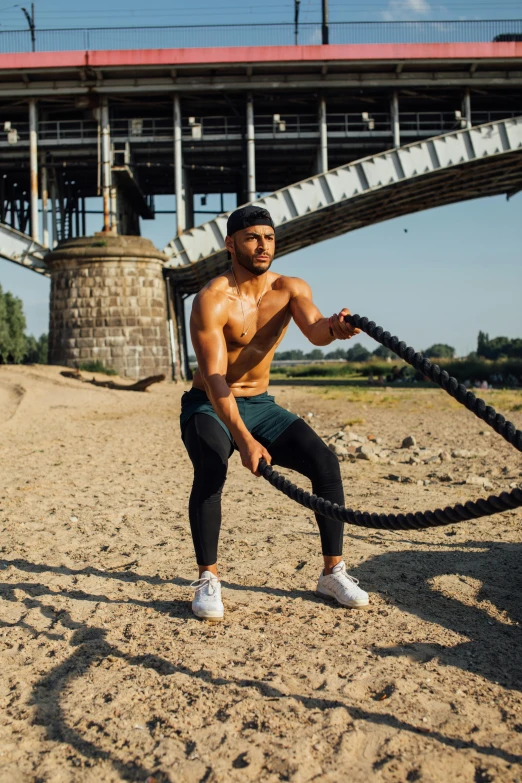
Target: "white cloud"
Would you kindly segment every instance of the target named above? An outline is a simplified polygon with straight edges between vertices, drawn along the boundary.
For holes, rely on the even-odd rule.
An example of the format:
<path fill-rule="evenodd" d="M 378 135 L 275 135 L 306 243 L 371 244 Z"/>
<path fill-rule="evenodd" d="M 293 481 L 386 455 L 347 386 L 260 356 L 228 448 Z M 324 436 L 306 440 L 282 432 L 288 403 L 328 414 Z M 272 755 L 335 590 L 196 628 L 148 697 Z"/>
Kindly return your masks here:
<path fill-rule="evenodd" d="M 428 0 L 389 0 L 387 8 L 382 13 L 382 17 L 384 21 L 409 20 L 427 16 L 433 11 Z"/>

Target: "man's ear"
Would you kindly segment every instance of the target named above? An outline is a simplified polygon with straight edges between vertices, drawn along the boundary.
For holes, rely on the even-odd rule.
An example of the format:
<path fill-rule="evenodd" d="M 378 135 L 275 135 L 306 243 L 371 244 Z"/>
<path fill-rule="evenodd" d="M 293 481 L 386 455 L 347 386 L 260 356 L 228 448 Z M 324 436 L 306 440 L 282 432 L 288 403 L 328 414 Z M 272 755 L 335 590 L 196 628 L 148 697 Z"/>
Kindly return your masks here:
<path fill-rule="evenodd" d="M 229 261 L 232 257 L 230 252 L 234 249 L 234 245 L 233 238 L 227 235 L 225 239 L 225 246 L 228 252 L 228 257 Z"/>

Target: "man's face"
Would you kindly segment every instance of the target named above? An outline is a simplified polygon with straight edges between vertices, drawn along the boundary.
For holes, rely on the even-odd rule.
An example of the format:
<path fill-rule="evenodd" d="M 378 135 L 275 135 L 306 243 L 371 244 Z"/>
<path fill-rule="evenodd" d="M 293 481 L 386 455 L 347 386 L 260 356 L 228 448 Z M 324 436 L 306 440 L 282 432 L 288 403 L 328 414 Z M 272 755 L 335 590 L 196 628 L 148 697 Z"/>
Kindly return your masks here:
<path fill-rule="evenodd" d="M 227 237 L 226 246 L 238 263 L 254 275 L 261 275 L 269 269 L 273 261 L 275 250 L 275 236 L 274 231 L 271 227 L 262 225 L 249 227 L 235 232 L 232 237 Z"/>

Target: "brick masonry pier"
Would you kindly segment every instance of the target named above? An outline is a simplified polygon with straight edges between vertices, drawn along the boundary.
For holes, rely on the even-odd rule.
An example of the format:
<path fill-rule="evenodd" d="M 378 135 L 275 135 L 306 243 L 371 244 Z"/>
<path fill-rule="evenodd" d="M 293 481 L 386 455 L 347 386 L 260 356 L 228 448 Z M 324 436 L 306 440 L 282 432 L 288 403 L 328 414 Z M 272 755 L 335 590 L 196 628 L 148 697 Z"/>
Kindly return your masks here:
<path fill-rule="evenodd" d="M 51 272 L 50 328 L 49 333 L 49 363 L 75 367 L 86 361 L 99 360 L 108 368 L 114 369 L 119 375 L 134 378 L 163 373 L 169 377 L 171 370 L 168 340 L 165 284 L 162 274 L 162 267 L 166 258 L 149 240 L 141 237 L 102 234 L 65 241 L 45 258 Z"/>

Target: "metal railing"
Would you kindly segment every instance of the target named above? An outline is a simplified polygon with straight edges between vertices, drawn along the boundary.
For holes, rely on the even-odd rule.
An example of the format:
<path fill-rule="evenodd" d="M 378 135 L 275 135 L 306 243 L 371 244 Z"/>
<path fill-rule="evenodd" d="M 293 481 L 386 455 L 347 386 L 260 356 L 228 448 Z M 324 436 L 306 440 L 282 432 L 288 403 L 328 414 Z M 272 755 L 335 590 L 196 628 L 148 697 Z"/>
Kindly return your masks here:
<path fill-rule="evenodd" d="M 228 47 L 277 46 L 290 46 L 295 44 L 294 24 L 278 23 L 279 24 L 124 27 L 108 28 L 36 29 L 35 47 L 38 52 L 61 51 Z M 329 44 L 382 44 L 488 42 L 499 40 L 522 40 L 522 19 L 509 20 L 476 20 L 365 22 L 336 22 L 329 25 Z M 0 53 L 30 52 L 32 48 L 31 34 L 29 30 L 0 31 Z M 321 23 L 304 23 L 299 25 L 299 45 L 321 44 Z"/>
<path fill-rule="evenodd" d="M 317 138 L 319 134 L 318 118 L 313 114 L 294 115 L 276 115 L 259 115 L 255 117 L 255 139 L 298 139 Z M 327 130 L 329 138 L 371 137 L 388 136 L 392 134 L 390 114 L 375 112 L 364 119 L 362 113 L 327 113 Z M 173 140 L 174 131 L 171 117 L 160 118 L 112 119 L 111 124 L 111 136 L 114 141 L 134 143 Z M 243 129 L 238 117 L 213 116 L 209 117 L 182 117 L 183 141 L 212 140 L 237 140 L 243 137 Z M 463 120 L 453 112 L 400 112 L 400 133 L 404 137 L 434 136 L 460 128 Z M 98 135 L 98 126 L 94 120 L 62 120 L 58 121 L 41 121 L 38 126 L 39 143 L 43 145 L 90 142 L 95 143 Z M 480 111 L 471 113 L 472 126 L 522 115 L 522 105 L 518 111 Z M 29 122 L 15 122 L 17 141 L 27 145 L 29 141 Z M 3 132 L 0 124 L 0 145 L 8 144 L 8 134 Z"/>

